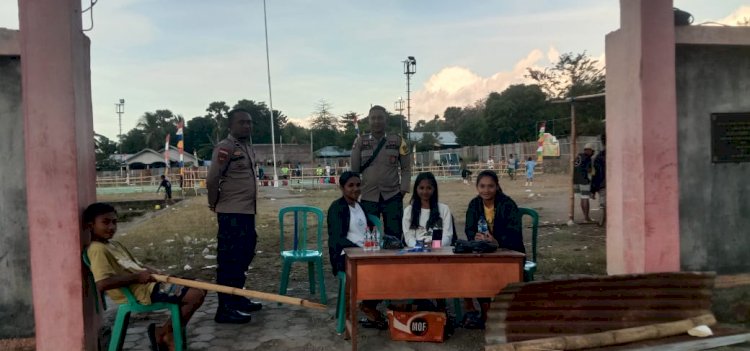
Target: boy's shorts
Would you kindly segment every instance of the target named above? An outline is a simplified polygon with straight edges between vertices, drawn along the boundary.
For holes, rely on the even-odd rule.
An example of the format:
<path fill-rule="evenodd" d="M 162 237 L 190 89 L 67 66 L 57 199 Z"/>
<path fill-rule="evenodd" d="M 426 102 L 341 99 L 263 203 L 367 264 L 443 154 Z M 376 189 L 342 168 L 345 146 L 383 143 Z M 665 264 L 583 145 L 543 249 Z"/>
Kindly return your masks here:
<path fill-rule="evenodd" d="M 591 187 L 590 184 L 575 184 L 574 187 L 575 196 L 581 199 L 589 199 L 590 197 L 590 191 Z"/>
<path fill-rule="evenodd" d="M 190 287 L 187 287 L 175 284 L 157 282 L 154 287 L 151 294 L 151 302 L 154 303 L 159 302 L 174 303 L 179 304 L 187 293 Z"/>

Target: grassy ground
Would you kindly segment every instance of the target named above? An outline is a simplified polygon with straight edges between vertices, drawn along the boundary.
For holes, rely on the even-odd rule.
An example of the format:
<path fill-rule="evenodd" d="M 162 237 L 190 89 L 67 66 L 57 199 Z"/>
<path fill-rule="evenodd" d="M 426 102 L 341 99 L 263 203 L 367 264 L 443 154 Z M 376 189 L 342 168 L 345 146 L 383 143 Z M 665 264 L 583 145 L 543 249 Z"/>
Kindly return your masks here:
<path fill-rule="evenodd" d="M 119 240 L 127 246 L 146 263 L 174 274 L 212 281 L 215 273 L 216 237 L 217 227 L 215 215 L 207 209 L 205 196 L 189 198 L 175 205 L 150 214 L 150 218 L 123 224 L 118 232 Z M 511 181 L 506 178 L 501 181 L 504 191 L 516 200 L 519 206 L 536 209 L 540 214 L 539 243 L 538 251 L 539 269 L 537 274 L 538 278 L 579 274 L 605 274 L 605 230 L 594 225 L 576 225 L 570 227 L 564 224 L 567 220 L 568 197 L 565 178 L 553 175 L 544 175 L 529 192 L 521 180 Z M 256 257 L 248 274 L 248 288 L 265 291 L 277 291 L 280 271 L 278 211 L 281 207 L 298 204 L 305 204 L 326 210 L 332 201 L 341 195 L 336 187 L 327 189 L 289 192 L 283 189 L 261 188 L 258 206 L 257 227 L 259 238 Z M 476 193 L 474 185 L 464 185 L 459 179 L 439 183 L 441 201 L 447 203 L 452 210 L 456 219 L 459 237 L 463 236 L 463 229 L 466 207 L 469 201 Z M 293 270 L 290 286 L 294 289 L 306 287 L 307 276 L 301 265 Z M 131 199 L 131 197 L 109 195 L 101 199 L 106 201 Z M 526 229 L 527 252 L 531 253 L 530 240 L 530 230 Z M 139 194 L 139 199 L 158 198 L 157 194 Z M 327 235 L 324 227 L 324 248 Z M 594 211 L 592 216 L 597 217 L 599 213 Z M 335 283 L 330 274 L 331 284 Z"/>

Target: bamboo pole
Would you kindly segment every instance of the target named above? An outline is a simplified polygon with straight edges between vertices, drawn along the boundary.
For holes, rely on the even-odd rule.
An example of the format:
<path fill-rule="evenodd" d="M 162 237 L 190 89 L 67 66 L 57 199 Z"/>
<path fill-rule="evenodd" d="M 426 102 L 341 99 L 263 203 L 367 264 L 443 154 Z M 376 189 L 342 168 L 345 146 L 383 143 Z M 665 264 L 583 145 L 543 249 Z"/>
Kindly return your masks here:
<path fill-rule="evenodd" d="M 487 345 L 484 351 L 517 351 L 560 350 L 577 350 L 623 344 L 684 334 L 689 330 L 700 325 L 713 325 L 717 322 L 712 314 L 705 314 L 700 316 L 673 322 L 664 323 L 614 330 L 598 333 L 548 338 L 501 344 Z"/>
<path fill-rule="evenodd" d="M 327 308 L 325 305 L 298 298 L 250 290 L 241 289 L 222 285 L 179 278 L 165 275 L 155 274 L 150 275 L 158 282 L 177 284 L 183 286 L 229 294 L 272 301 L 282 303 L 323 310 Z"/>

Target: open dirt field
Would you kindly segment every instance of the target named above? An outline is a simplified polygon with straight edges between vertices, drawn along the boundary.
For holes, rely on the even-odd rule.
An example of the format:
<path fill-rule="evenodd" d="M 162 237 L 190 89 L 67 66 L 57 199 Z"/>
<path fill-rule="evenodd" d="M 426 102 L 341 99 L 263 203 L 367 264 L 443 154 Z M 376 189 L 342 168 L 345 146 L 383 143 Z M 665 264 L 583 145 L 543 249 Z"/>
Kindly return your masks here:
<path fill-rule="evenodd" d="M 121 225 L 116 238 L 126 245 L 145 262 L 173 274 L 208 280 L 213 280 L 215 269 L 215 238 L 217 230 L 215 215 L 207 209 L 205 196 L 189 198 L 175 205 Z M 507 177 L 501 178 L 501 186 L 520 206 L 535 209 L 540 213 L 538 279 L 552 276 L 576 274 L 605 274 L 605 236 L 604 229 L 592 224 L 566 226 L 569 202 L 568 184 L 565 177 L 556 175 L 540 175 L 532 188 L 525 188 L 523 180 L 510 181 Z M 259 237 L 256 255 L 249 271 L 247 288 L 271 292 L 278 290 L 280 272 L 278 211 L 281 207 L 300 204 L 315 206 L 325 211 L 333 200 L 341 196 L 338 188 L 332 185 L 328 189 L 318 190 L 290 191 L 282 188 L 262 187 L 259 194 L 257 225 Z M 474 185 L 466 185 L 457 179 L 439 182 L 440 200 L 448 204 L 456 218 L 459 237 L 462 237 L 466 207 L 471 198 L 477 194 Z M 292 295 L 296 290 L 303 292 L 308 282 L 305 268 L 301 265 L 293 270 L 290 284 Z M 601 216 L 597 201 L 592 200 L 592 216 L 595 220 Z M 531 252 L 530 229 L 525 230 L 527 252 Z M 125 200 L 122 196 L 106 196 L 99 199 L 105 201 Z M 149 199 L 149 194 L 138 194 L 138 199 Z M 324 248 L 328 236 L 324 227 Z M 334 276 L 329 275 L 330 284 L 335 284 Z M 578 211 L 575 218 L 583 218 Z M 152 194 L 154 200 L 160 197 L 156 194 Z"/>

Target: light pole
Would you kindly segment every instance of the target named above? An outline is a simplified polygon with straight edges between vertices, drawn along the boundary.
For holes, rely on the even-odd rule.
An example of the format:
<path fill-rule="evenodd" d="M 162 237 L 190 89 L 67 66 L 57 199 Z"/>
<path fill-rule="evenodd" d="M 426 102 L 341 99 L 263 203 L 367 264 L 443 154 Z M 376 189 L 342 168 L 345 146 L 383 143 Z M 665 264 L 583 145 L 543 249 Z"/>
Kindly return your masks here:
<path fill-rule="evenodd" d="M 268 40 L 267 20 L 266 11 L 266 0 L 263 1 L 264 13 L 265 43 L 266 45 L 267 67 L 268 82 L 269 92 L 269 109 L 271 126 L 272 148 L 273 157 L 274 179 L 274 187 L 279 187 L 278 181 L 277 166 L 276 162 L 274 121 L 272 101 L 271 79 L 270 68 L 270 62 Z"/>
<path fill-rule="evenodd" d="M 404 111 L 403 104 L 403 100 L 400 96 L 399 99 L 394 102 L 394 110 L 398 111 L 399 113 L 401 136 L 404 136 L 403 129 L 403 109 Z"/>
<path fill-rule="evenodd" d="M 116 113 L 118 114 L 119 130 L 118 138 L 119 140 L 118 144 L 119 148 L 118 150 L 119 156 L 119 166 L 121 173 L 122 177 L 123 162 L 122 149 L 122 142 L 123 138 L 122 131 L 122 121 L 121 117 L 124 112 L 124 108 L 125 100 L 123 99 L 119 99 L 119 103 L 116 103 Z"/>
<path fill-rule="evenodd" d="M 406 60 L 402 61 L 404 65 L 404 73 L 407 78 L 407 121 L 407 134 L 409 134 L 410 122 L 410 76 L 416 72 L 416 59 L 412 56 L 408 56 Z M 407 141 L 411 143 L 410 136 L 411 135 L 407 135 Z"/>

